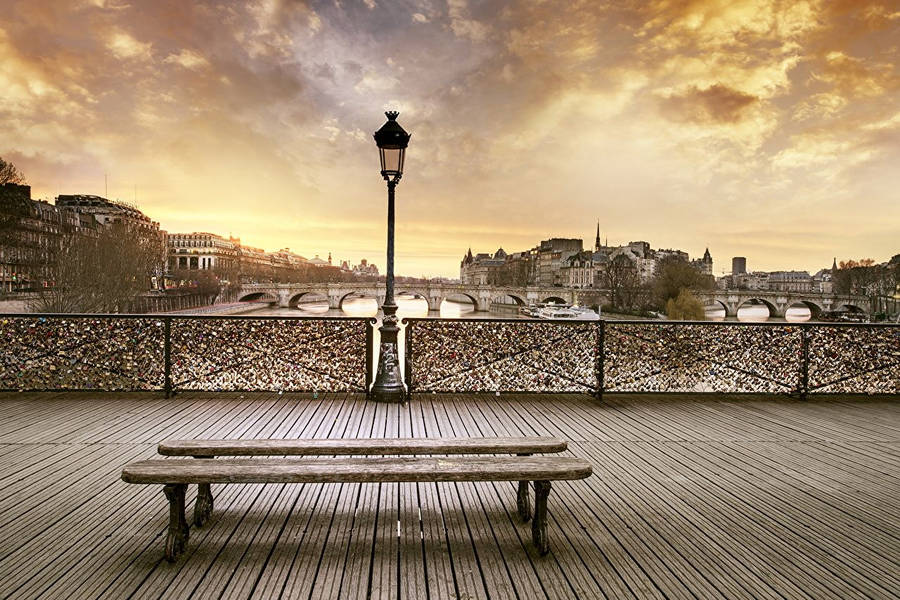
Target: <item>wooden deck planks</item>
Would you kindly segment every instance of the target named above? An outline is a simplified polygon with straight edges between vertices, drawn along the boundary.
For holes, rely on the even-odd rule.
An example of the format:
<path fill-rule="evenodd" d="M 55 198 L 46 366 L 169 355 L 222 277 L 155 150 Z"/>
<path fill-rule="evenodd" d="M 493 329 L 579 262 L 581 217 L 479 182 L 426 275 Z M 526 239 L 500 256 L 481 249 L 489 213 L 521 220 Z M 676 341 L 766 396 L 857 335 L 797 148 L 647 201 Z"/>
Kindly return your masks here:
<path fill-rule="evenodd" d="M 584 395 L 416 395 L 408 405 L 379 405 L 357 394 L 204 394 L 191 391 L 167 400 L 151 394 L 0 394 L 0 600 L 4 598 L 356 598 L 640 598 L 753 597 L 770 599 L 900 597 L 900 406 L 895 399 L 838 397 L 803 402 L 784 398 L 609 395 L 601 402 Z M 211 523 L 193 529 L 185 556 L 173 565 L 161 559 L 167 512 L 161 489 L 118 482 L 118 472 L 127 461 L 154 456 L 156 442 L 167 438 L 422 437 L 551 435 L 570 440 L 568 454 L 591 460 L 596 474 L 587 480 L 554 484 L 550 500 L 551 554 L 539 558 L 531 546 L 530 529 L 515 513 L 515 487 L 509 483 L 291 484 L 213 486 L 217 504 Z"/>

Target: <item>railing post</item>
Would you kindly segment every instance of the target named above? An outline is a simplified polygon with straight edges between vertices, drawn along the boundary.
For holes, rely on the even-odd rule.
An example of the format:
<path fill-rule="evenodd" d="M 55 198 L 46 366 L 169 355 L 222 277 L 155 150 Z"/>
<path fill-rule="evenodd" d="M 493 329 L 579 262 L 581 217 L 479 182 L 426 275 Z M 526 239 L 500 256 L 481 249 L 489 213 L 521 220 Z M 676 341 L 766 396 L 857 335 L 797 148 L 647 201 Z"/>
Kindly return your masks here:
<path fill-rule="evenodd" d="M 164 386 L 165 398 L 170 398 L 172 391 L 171 366 L 171 318 L 167 316 L 164 320 Z"/>
<path fill-rule="evenodd" d="M 412 347 L 413 333 L 412 335 L 413 322 L 404 320 L 406 329 L 405 332 L 405 378 L 407 387 L 406 398 L 409 402 L 413 390 L 414 378 L 412 363 L 413 351 Z"/>
<path fill-rule="evenodd" d="M 605 336 L 605 321 L 601 319 L 598 325 L 598 332 L 597 355 L 595 361 L 595 374 L 597 382 L 597 389 L 595 393 L 597 399 L 602 400 L 603 396 L 604 378 L 604 370 L 605 364 L 604 360 Z"/>
<path fill-rule="evenodd" d="M 365 356 L 366 368 L 365 391 L 367 397 L 369 398 L 373 375 L 373 368 L 372 364 L 373 356 L 373 332 L 375 320 L 371 319 L 366 321 L 366 352 Z"/>
<path fill-rule="evenodd" d="M 801 357 L 800 374 L 798 390 L 800 398 L 806 400 L 809 388 L 809 355 L 811 331 L 810 326 L 803 326 L 801 329 Z"/>

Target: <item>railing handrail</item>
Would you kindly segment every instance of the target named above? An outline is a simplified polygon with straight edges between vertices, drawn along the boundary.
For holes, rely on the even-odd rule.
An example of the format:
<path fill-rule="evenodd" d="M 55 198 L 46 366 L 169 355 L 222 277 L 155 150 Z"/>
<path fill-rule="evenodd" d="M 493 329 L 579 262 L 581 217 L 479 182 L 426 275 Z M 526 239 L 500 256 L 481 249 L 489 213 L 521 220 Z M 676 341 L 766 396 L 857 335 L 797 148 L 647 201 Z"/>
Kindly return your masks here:
<path fill-rule="evenodd" d="M 602 318 L 595 320 L 558 319 L 502 318 L 457 317 L 404 317 L 402 323 L 425 322 L 481 322 L 490 323 L 503 322 L 539 324 L 543 323 L 583 325 L 602 322 L 608 325 L 624 324 L 635 325 L 650 325 L 673 326 L 683 325 L 722 326 L 729 327 L 733 326 L 746 327 L 758 326 L 773 327 L 873 327 L 900 328 L 900 323 L 891 323 L 887 322 L 871 323 L 812 321 L 795 322 L 781 321 L 708 321 L 684 320 L 630 319 L 606 319 Z"/>
<path fill-rule="evenodd" d="M 366 321 L 373 324 L 378 322 L 375 317 L 331 316 L 281 315 L 228 315 L 206 314 L 174 314 L 152 313 L 0 313 L 0 318 L 62 318 L 85 319 L 116 319 L 120 318 L 131 319 L 139 318 L 163 320 L 168 319 L 185 319 L 190 320 L 194 319 L 253 320 L 291 320 Z"/>

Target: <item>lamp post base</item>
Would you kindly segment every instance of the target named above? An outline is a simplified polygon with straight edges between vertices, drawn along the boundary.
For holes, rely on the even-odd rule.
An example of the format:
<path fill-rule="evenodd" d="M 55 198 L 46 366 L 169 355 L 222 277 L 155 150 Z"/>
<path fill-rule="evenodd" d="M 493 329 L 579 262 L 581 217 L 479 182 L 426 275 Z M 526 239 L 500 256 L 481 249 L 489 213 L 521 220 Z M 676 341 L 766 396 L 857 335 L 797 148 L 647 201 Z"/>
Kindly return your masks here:
<path fill-rule="evenodd" d="M 405 389 L 399 363 L 399 359 L 397 339 L 399 330 L 395 313 L 397 307 L 391 302 L 385 302 L 383 325 L 379 329 L 381 338 L 379 362 L 374 383 L 371 389 L 370 395 L 375 401 L 401 403 L 405 401 Z"/>
<path fill-rule="evenodd" d="M 397 348 L 396 343 L 381 343 L 379 363 L 375 381 L 371 389 L 371 396 L 375 401 L 401 403 L 405 401 L 405 391 L 397 357 Z"/>

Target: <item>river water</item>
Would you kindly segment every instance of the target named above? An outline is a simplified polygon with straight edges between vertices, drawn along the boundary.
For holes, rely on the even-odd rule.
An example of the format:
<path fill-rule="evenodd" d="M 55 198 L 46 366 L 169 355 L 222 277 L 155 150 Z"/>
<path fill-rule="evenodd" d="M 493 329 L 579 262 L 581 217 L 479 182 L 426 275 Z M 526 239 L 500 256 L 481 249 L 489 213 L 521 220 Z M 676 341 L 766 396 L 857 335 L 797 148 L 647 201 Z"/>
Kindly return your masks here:
<path fill-rule="evenodd" d="M 247 315 L 293 316 L 334 316 L 357 317 L 377 317 L 379 312 L 376 300 L 372 298 L 349 298 L 344 301 L 342 309 L 329 309 L 327 301 L 305 303 L 298 308 L 262 308 Z M 424 299 L 410 296 L 398 296 L 396 300 L 399 318 L 439 317 L 444 318 L 519 318 L 515 313 L 475 312 L 472 303 L 449 300 L 442 303 L 440 311 L 429 311 L 427 303 Z M 706 319 L 710 321 L 723 321 L 762 322 L 767 321 L 790 322 L 801 322 L 809 320 L 812 315 L 807 307 L 792 307 L 787 310 L 785 318 L 771 318 L 767 306 L 761 305 L 744 305 L 738 312 L 737 318 L 726 318 L 725 309 L 720 307 L 706 307 Z"/>

